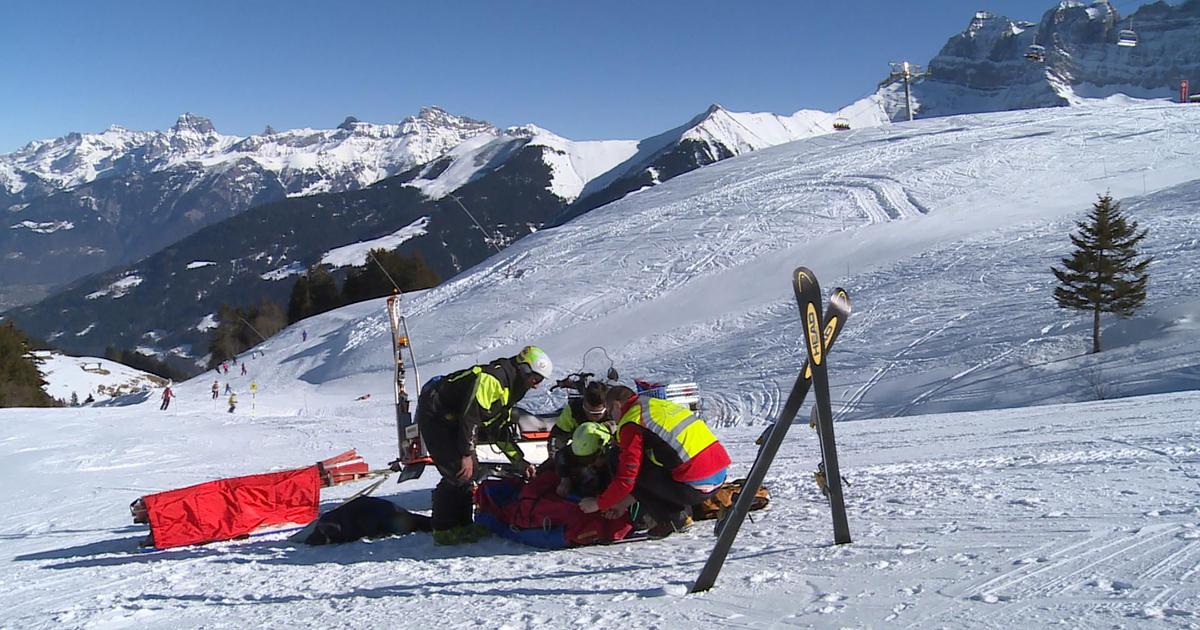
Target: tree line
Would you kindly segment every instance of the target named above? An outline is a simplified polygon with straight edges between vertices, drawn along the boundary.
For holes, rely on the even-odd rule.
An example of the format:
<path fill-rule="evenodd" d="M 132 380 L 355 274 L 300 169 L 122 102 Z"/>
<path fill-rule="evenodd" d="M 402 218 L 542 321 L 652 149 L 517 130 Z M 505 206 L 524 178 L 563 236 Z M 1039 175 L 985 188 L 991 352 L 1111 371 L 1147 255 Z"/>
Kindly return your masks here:
<path fill-rule="evenodd" d="M 395 285 L 404 292 L 429 288 L 438 285 L 440 280 L 436 273 L 427 266 L 419 254 L 406 255 L 399 252 L 374 249 L 369 252 L 366 265 L 353 267 L 348 271 L 340 290 L 328 265 L 317 264 L 312 266 L 294 283 L 287 309 L 287 324 L 352 303 L 390 295 Z"/>
<path fill-rule="evenodd" d="M 218 309 L 217 326 L 210 332 L 208 369 L 213 368 L 276 334 L 285 327 L 302 319 L 350 304 L 391 294 L 394 282 L 404 292 L 436 286 L 440 281 L 436 273 L 426 265 L 418 254 L 408 255 L 393 251 L 374 249 L 369 252 L 367 264 L 349 268 L 340 289 L 331 267 L 319 263 L 312 265 L 294 283 L 286 309 L 277 303 L 263 298 L 257 305 L 245 307 L 223 305 Z"/>
<path fill-rule="evenodd" d="M 46 383 L 38 368 L 39 361 L 32 353 L 34 346 L 27 335 L 10 322 L 0 323 L 0 407 L 48 407 L 61 406 L 61 402 L 57 401 L 45 392 Z"/>

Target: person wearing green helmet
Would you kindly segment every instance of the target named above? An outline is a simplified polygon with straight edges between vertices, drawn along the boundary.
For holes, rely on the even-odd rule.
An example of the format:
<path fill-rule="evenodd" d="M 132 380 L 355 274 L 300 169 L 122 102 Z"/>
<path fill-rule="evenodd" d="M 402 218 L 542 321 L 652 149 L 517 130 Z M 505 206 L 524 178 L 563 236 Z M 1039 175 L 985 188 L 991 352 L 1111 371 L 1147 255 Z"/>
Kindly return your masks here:
<path fill-rule="evenodd" d="M 498 359 L 432 379 L 422 387 L 415 416 L 422 439 L 442 478 L 432 492 L 432 525 L 435 541 L 441 545 L 475 540 L 484 533 L 473 525 L 472 486 L 482 474 L 475 455 L 480 430 L 487 432 L 517 470 L 529 477 L 534 474 L 534 467 L 526 461 L 519 447 L 507 438 L 512 408 L 551 374 L 553 367 L 548 355 L 537 346 L 526 346 L 515 356 Z"/>
<path fill-rule="evenodd" d="M 613 442 L 613 432 L 607 424 L 595 422 L 583 422 L 574 431 L 568 448 L 562 449 L 556 453 L 553 459 L 555 470 L 560 479 L 556 494 L 563 497 L 577 497 L 594 496 L 603 491 L 611 479 L 611 458 Z"/>

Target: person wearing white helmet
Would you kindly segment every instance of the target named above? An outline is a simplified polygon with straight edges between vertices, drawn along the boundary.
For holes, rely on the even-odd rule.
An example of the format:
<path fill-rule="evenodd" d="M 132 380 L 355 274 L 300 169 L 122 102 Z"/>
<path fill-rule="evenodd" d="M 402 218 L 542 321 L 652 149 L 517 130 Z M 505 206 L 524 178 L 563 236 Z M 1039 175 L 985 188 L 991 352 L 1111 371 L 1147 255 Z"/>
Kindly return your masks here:
<path fill-rule="evenodd" d="M 511 410 L 527 393 L 551 375 L 553 365 L 546 353 L 536 346 L 526 346 L 516 356 L 499 359 L 432 379 L 421 390 L 415 416 L 424 443 L 442 477 L 433 492 L 432 517 L 435 542 L 445 544 L 472 541 L 484 534 L 484 529 L 473 526 L 472 486 L 481 471 L 475 458 L 477 438 L 481 427 L 489 433 L 514 466 L 528 477 L 534 475 L 534 467 L 526 461 L 518 445 L 507 439 L 507 426 L 511 421 Z"/>

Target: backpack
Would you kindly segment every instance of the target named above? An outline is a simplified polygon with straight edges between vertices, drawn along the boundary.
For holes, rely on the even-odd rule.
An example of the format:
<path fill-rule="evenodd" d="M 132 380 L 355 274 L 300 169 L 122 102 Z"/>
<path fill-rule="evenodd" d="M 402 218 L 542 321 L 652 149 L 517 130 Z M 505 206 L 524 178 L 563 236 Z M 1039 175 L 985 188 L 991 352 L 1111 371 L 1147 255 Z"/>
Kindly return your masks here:
<path fill-rule="evenodd" d="M 722 484 L 708 496 L 706 500 L 692 508 L 694 520 L 707 520 L 720 518 L 724 512 L 732 507 L 745 484 L 745 478 Z M 768 506 L 770 499 L 769 492 L 766 486 L 762 484 L 757 491 L 750 508 L 751 511 L 759 510 Z"/>
<path fill-rule="evenodd" d="M 413 513 L 385 499 L 361 495 L 320 516 L 303 542 L 310 545 L 351 542 L 363 538 L 374 538 L 392 535 L 402 535 L 418 531 L 425 532 L 432 530 L 430 517 L 420 514 Z"/>

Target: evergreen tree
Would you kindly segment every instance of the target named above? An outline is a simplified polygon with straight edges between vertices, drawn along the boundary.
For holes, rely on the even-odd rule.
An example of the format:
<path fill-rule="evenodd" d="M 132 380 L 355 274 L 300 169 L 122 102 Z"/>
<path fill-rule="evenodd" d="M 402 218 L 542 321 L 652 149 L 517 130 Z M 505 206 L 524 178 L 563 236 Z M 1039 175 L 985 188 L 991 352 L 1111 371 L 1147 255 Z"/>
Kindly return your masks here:
<path fill-rule="evenodd" d="M 306 273 L 297 280 L 292 289 L 287 310 L 287 320 L 289 324 L 313 315 L 333 309 L 341 305 L 341 298 L 334 278 L 327 265 L 316 264 L 309 267 Z"/>
<path fill-rule="evenodd" d="M 397 251 L 388 251 L 380 249 L 372 249 L 364 266 L 351 268 L 346 277 L 341 294 L 343 305 L 374 298 L 390 295 L 393 289 L 393 280 L 403 292 L 436 286 L 440 281 L 436 273 L 427 266 L 418 253 L 408 256 Z"/>
<path fill-rule="evenodd" d="M 254 333 L 254 338 L 250 340 L 247 348 L 252 347 L 261 341 L 273 336 L 288 325 L 286 313 L 280 304 L 264 298 L 256 307 L 252 308 L 247 319 L 249 325 L 253 328 L 250 332 Z"/>
<path fill-rule="evenodd" d="M 211 331 L 208 349 L 210 356 L 208 365 L 209 369 L 254 346 L 277 333 L 287 325 L 287 317 L 282 306 L 264 298 L 258 305 L 245 308 L 222 304 L 218 310 L 218 325 Z"/>
<path fill-rule="evenodd" d="M 1100 316 L 1102 312 L 1114 313 L 1124 318 L 1130 316 L 1146 301 L 1146 287 L 1149 277 L 1146 271 L 1152 260 L 1151 256 L 1139 259 L 1137 245 L 1148 235 L 1146 230 L 1139 231 L 1137 222 L 1126 218 L 1118 203 L 1107 193 L 1098 199 L 1085 221 L 1077 222 L 1078 232 L 1069 236 L 1076 249 L 1070 256 L 1061 259 L 1062 268 L 1050 268 L 1060 283 L 1054 290 L 1054 298 L 1060 308 L 1093 312 L 1093 353 L 1100 353 Z"/>
<path fill-rule="evenodd" d="M 292 288 L 289 298 L 287 310 L 287 319 L 289 324 L 294 323 L 304 318 L 304 314 L 312 311 L 312 300 L 311 296 L 310 285 L 307 274 L 298 277 Z"/>
<path fill-rule="evenodd" d="M 44 407 L 59 406 L 58 402 L 43 391 L 46 384 L 37 366 L 38 360 L 30 354 L 31 345 L 27 336 L 10 322 L 0 325 L 0 407 Z"/>

